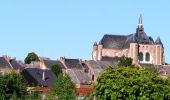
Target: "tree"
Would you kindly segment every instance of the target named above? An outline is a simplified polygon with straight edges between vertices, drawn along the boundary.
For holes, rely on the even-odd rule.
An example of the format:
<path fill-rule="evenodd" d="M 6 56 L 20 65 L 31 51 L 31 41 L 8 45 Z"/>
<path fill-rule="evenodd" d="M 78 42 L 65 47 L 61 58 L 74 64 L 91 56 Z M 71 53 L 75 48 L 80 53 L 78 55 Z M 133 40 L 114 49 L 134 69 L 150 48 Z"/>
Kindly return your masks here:
<path fill-rule="evenodd" d="M 62 72 L 61 68 L 57 65 L 53 65 L 52 64 L 51 69 L 56 76 L 59 76 L 57 75 L 62 74 Z"/>
<path fill-rule="evenodd" d="M 119 58 L 119 61 L 118 66 L 126 66 L 124 67 L 132 66 L 132 59 L 128 57 L 123 56 Z"/>
<path fill-rule="evenodd" d="M 6 100 L 10 99 L 14 99 L 13 100 L 17 98 L 20 99 L 26 99 L 27 93 L 27 85 L 26 81 L 23 77 L 23 76 L 18 73 L 12 72 L 12 73 L 1 75 L 0 76 L 0 92 L 1 96 L 0 98 L 2 98 Z"/>
<path fill-rule="evenodd" d="M 24 64 L 29 64 L 33 61 L 39 61 L 39 57 L 37 56 L 38 55 L 33 52 L 29 53 L 28 54 L 24 61 L 26 63 Z"/>
<path fill-rule="evenodd" d="M 76 98 L 75 90 L 75 86 L 73 82 L 72 82 L 70 77 L 68 75 L 64 75 L 60 74 L 59 76 L 58 74 L 58 79 L 56 80 L 55 87 L 55 91 L 54 95 L 59 99 L 57 100 L 75 100 Z"/>
<path fill-rule="evenodd" d="M 41 95 L 40 91 L 32 91 L 28 96 L 28 100 L 41 100 Z"/>
<path fill-rule="evenodd" d="M 114 100 L 121 99 L 126 100 L 124 99 L 131 100 L 136 100 L 140 99 L 145 100 L 165 100 L 170 99 L 170 80 L 168 79 L 164 79 L 160 77 L 155 73 L 154 69 L 149 69 L 145 67 L 139 69 L 134 67 L 118 67 L 116 68 L 110 67 L 107 69 L 98 77 L 97 82 L 98 82 L 95 86 L 95 93 L 94 93 L 98 100 Z"/>

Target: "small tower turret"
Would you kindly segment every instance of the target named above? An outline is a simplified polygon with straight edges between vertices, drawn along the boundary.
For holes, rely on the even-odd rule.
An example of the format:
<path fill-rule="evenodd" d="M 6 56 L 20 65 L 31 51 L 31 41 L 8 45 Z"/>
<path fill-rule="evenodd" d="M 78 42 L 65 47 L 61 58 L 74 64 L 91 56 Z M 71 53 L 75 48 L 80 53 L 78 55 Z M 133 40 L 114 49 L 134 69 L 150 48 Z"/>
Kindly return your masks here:
<path fill-rule="evenodd" d="M 96 41 L 93 45 L 93 51 L 97 50 L 98 48 L 97 42 Z"/>

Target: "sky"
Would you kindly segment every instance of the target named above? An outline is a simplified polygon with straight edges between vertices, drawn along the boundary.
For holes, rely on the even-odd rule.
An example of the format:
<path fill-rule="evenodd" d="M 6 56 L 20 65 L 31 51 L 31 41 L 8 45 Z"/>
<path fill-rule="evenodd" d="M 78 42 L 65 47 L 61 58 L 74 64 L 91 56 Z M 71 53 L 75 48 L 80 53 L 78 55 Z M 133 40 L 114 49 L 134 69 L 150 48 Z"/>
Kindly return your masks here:
<path fill-rule="evenodd" d="M 139 15 L 142 14 L 143 20 L 144 29 L 148 36 L 152 36 L 155 40 L 159 35 L 164 45 L 166 62 L 170 63 L 170 29 L 170 5 L 169 7 L 170 1 L 168 0 L 1 0 L 0 3 L 0 55 L 9 55 L 23 61 L 29 52 L 33 52 L 37 53 L 40 57 L 49 57 L 53 59 L 58 59 L 63 56 L 70 58 L 91 59 L 91 57 L 94 41 L 99 42 L 104 34 L 114 34 L 125 35 L 130 34 L 135 32 L 137 27 Z"/>

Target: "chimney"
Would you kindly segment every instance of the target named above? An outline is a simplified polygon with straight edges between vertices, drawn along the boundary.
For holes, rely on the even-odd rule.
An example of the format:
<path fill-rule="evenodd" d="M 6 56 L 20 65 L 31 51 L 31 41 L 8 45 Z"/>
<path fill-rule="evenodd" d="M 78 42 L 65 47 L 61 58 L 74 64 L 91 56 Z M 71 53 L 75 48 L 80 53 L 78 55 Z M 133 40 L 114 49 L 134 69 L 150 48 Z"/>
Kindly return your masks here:
<path fill-rule="evenodd" d="M 65 63 L 65 57 L 60 57 L 60 61 L 64 63 Z"/>
<path fill-rule="evenodd" d="M 43 69 L 43 71 L 42 80 L 45 81 L 45 73 Z"/>

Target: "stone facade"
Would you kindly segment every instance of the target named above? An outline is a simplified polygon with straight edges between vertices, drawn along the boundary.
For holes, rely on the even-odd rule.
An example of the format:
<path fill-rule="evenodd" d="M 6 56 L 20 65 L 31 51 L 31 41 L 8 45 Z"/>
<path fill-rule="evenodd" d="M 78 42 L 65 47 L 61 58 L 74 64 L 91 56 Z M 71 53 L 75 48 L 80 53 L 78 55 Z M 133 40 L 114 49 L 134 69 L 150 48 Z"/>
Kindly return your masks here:
<path fill-rule="evenodd" d="M 144 31 L 144 29 L 142 23 L 142 16 L 140 15 L 139 19 L 139 23 L 135 33 L 126 36 L 116 35 L 107 35 L 107 33 L 97 45 L 96 41 L 93 46 L 92 59 L 95 60 L 101 60 L 103 56 L 104 57 L 120 57 L 124 55 L 125 56 L 130 57 L 133 59 L 133 63 L 137 63 L 136 64 L 140 63 L 144 63 L 158 65 L 162 65 L 165 63 L 164 58 L 164 48 L 162 43 L 159 37 L 158 37 L 155 42 L 152 38 L 152 37 L 146 35 L 146 34 Z"/>

